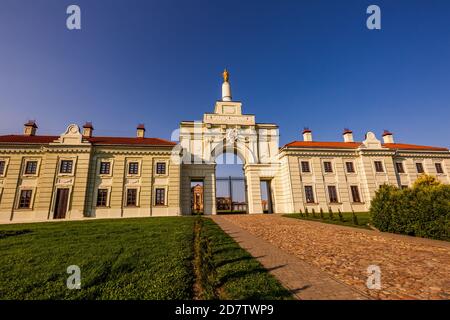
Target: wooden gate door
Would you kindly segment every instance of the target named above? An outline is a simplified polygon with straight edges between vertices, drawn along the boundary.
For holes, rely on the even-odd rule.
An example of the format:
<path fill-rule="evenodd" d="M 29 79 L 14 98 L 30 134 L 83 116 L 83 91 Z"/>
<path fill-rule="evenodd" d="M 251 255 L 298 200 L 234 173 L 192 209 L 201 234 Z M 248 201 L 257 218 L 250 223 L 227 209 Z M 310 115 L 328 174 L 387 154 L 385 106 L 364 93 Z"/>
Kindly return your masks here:
<path fill-rule="evenodd" d="M 69 190 L 68 188 L 65 188 L 61 189 L 57 189 L 56 202 L 55 201 L 54 219 L 64 219 L 66 215 L 68 204 Z"/>

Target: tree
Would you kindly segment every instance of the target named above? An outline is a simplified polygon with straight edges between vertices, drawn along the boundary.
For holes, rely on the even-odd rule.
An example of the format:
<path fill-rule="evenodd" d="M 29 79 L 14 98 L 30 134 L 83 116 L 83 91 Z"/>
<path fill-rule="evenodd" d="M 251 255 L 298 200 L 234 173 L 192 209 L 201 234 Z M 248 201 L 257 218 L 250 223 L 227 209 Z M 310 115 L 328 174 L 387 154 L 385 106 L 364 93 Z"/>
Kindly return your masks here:
<path fill-rule="evenodd" d="M 422 174 L 416 180 L 413 185 L 413 189 L 416 188 L 433 186 L 437 186 L 443 184 L 435 177 L 430 175 Z"/>

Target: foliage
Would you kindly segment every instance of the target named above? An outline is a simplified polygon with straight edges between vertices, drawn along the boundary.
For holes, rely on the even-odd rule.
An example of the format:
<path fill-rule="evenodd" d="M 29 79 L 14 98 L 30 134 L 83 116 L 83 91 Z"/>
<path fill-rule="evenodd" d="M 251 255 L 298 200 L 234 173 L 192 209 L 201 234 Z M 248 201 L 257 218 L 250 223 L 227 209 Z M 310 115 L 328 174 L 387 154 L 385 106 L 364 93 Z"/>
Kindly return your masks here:
<path fill-rule="evenodd" d="M 329 207 L 329 218 L 330 220 L 334 220 L 334 215 L 331 207 Z"/>
<path fill-rule="evenodd" d="M 323 219 L 324 219 L 324 215 L 323 210 L 324 209 L 320 208 L 320 218 Z"/>
<path fill-rule="evenodd" d="M 359 222 L 357 216 L 352 208 L 352 223 L 357 226 L 359 225 Z"/>
<path fill-rule="evenodd" d="M 340 209 L 338 209 L 338 213 L 339 219 L 341 222 L 344 222 L 344 218 Z"/>
<path fill-rule="evenodd" d="M 423 175 L 417 179 L 412 188 L 401 189 L 388 185 L 384 185 L 380 187 L 371 203 L 370 214 L 373 225 L 381 231 L 385 231 L 390 232 L 437 239 L 449 240 L 450 220 L 450 186 L 439 183 L 434 177 Z"/>
<path fill-rule="evenodd" d="M 366 229 L 371 229 L 367 224 L 369 221 L 369 212 L 358 212 L 354 214 L 356 218 L 356 222 L 360 221 L 358 224 L 354 224 L 355 220 L 354 220 L 352 212 L 341 212 L 342 220 L 336 219 L 331 220 L 328 218 L 320 219 L 319 215 L 314 218 L 312 217 L 303 217 L 298 214 L 286 214 L 282 216 L 291 218 L 295 218 L 297 219 L 315 221 L 319 222 L 324 223 L 339 225 L 354 227 Z"/>

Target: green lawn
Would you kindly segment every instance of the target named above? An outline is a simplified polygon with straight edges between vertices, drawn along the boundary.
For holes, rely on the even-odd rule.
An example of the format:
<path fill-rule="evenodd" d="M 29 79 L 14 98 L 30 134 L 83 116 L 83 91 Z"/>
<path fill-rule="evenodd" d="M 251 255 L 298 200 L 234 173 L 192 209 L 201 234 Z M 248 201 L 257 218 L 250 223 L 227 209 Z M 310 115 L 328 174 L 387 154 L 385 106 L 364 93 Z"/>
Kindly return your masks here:
<path fill-rule="evenodd" d="M 0 226 L 0 299 L 192 299 L 195 279 L 193 269 L 193 231 L 194 217 L 174 217 L 172 218 L 152 218 L 28 224 Z M 206 219 L 205 224 L 213 240 L 214 256 L 220 281 L 218 285 L 223 298 L 237 299 L 246 298 L 285 298 L 291 295 L 244 250 L 242 249 L 211 220 Z M 66 280 L 69 275 L 65 271 L 69 265 L 78 265 L 81 270 L 81 290 L 69 290 L 66 286 Z"/>
<path fill-rule="evenodd" d="M 352 218 L 352 212 L 342 212 L 343 221 L 339 221 L 339 217 L 337 212 L 333 212 L 333 221 L 329 217 L 329 212 L 323 212 L 324 219 L 320 219 L 320 213 L 316 211 L 314 218 L 310 211 L 307 218 L 303 212 L 303 216 L 299 214 L 286 214 L 282 216 L 293 218 L 306 220 L 317 221 L 325 223 L 341 225 L 360 228 L 371 229 L 367 224 L 370 220 L 369 212 L 355 212 L 358 221 L 358 225 L 354 225 Z"/>

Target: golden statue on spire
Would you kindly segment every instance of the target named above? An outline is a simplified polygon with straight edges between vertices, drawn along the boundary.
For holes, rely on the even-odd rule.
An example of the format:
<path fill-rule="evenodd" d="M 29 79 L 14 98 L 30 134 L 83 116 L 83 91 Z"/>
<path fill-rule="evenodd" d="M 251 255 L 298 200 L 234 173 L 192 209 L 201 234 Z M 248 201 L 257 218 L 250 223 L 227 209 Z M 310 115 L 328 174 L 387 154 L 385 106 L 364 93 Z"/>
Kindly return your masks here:
<path fill-rule="evenodd" d="M 223 76 L 224 82 L 228 82 L 229 78 L 229 73 L 226 68 L 225 68 L 223 72 Z"/>

